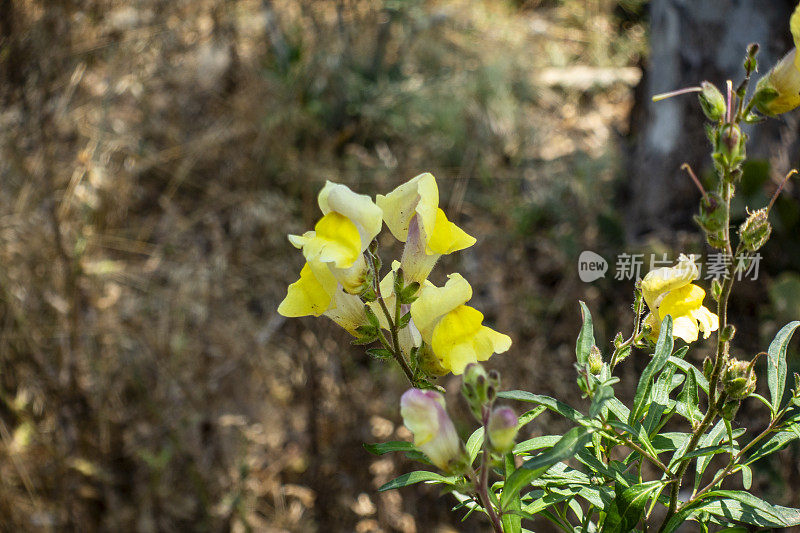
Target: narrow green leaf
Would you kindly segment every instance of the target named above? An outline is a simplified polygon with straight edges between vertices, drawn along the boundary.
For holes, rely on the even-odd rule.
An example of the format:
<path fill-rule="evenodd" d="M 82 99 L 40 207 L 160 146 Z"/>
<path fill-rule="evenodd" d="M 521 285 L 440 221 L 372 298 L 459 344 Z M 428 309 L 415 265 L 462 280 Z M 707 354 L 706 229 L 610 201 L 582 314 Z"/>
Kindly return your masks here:
<path fill-rule="evenodd" d="M 696 376 L 696 372 L 691 371 L 686 372 L 686 380 L 683 388 L 678 398 L 678 402 L 676 408 L 678 414 L 689 420 L 693 427 L 700 422 L 703 416 L 699 408 L 699 394 Z"/>
<path fill-rule="evenodd" d="M 392 352 L 387 349 L 383 348 L 379 348 L 370 348 L 366 349 L 366 353 L 370 356 L 377 359 L 389 359 L 393 358 Z"/>
<path fill-rule="evenodd" d="M 591 348 L 595 343 L 591 313 L 584 302 L 579 301 L 582 318 L 582 326 L 576 344 L 576 355 L 578 363 L 583 364 L 587 363 L 588 361 Z"/>
<path fill-rule="evenodd" d="M 647 501 L 654 492 L 664 485 L 663 481 L 656 480 L 631 486 L 626 489 L 618 487 L 616 497 L 609 507 L 607 516 L 602 528 L 606 531 L 612 531 L 627 532 L 633 530 L 641 519 Z"/>
<path fill-rule="evenodd" d="M 568 431 L 551 449 L 536 456 L 526 462 L 510 476 L 506 479 L 501 498 L 501 508 L 506 509 L 518 496 L 521 490 L 531 482 L 543 474 L 556 463 L 573 457 L 591 438 L 591 430 L 584 427 L 574 427 Z"/>
<path fill-rule="evenodd" d="M 638 421 L 645 409 L 655 377 L 663 368 L 672 352 L 674 340 L 672 334 L 672 319 L 670 315 L 667 315 L 662 323 L 660 332 L 653 357 L 643 372 L 638 384 L 635 395 L 633 407 L 627 423 L 631 425 Z"/>
<path fill-rule="evenodd" d="M 712 429 L 709 433 L 705 434 L 699 441 L 699 448 L 717 445 L 726 434 L 726 428 L 723 420 L 720 420 Z M 702 476 L 709 464 L 712 456 L 701 456 L 696 463 L 695 486 L 699 486 Z"/>
<path fill-rule="evenodd" d="M 370 453 L 376 455 L 381 455 L 393 452 L 408 452 L 416 450 L 413 443 L 404 441 L 389 441 L 391 442 L 369 444 L 364 442 L 363 447 Z"/>
<path fill-rule="evenodd" d="M 521 510 L 521 504 L 519 495 L 508 504 L 507 512 L 502 515 L 502 524 L 504 533 L 521 533 L 522 529 L 521 524 L 521 517 L 517 512 Z M 507 479 L 515 472 L 515 458 L 513 453 L 507 453 L 504 459 L 504 470 L 505 478 Z"/>
<path fill-rule="evenodd" d="M 693 373 L 698 385 L 707 395 L 709 386 L 708 381 L 703 374 L 701 370 L 698 369 L 693 365 L 687 361 L 672 356 L 667 360 L 671 363 L 674 364 L 683 371 L 688 374 L 689 372 Z"/>
<path fill-rule="evenodd" d="M 757 461 L 768 455 L 776 452 L 785 447 L 789 442 L 798 438 L 798 434 L 790 430 L 784 430 L 774 434 L 768 439 L 758 444 L 754 448 L 743 462 L 744 465 L 748 465 Z"/>
<path fill-rule="evenodd" d="M 426 471 L 416 471 L 410 473 L 404 474 L 386 483 L 377 490 L 380 492 L 396 489 L 423 482 L 435 482 L 453 485 L 459 477 L 455 476 L 446 477 L 434 472 Z"/>
<path fill-rule="evenodd" d="M 752 470 L 749 466 L 743 465 L 741 467 L 742 477 L 742 481 L 744 489 L 749 491 L 752 485 Z"/>
<path fill-rule="evenodd" d="M 526 412 L 519 416 L 519 423 L 518 427 L 522 427 L 529 423 L 539 416 L 542 413 L 547 410 L 546 406 L 541 405 L 535 408 Z"/>
<path fill-rule="evenodd" d="M 529 453 L 536 450 L 544 448 L 551 448 L 561 439 L 561 435 L 550 435 L 546 436 L 540 436 L 519 443 L 514 447 L 513 452 L 516 454 Z"/>
<path fill-rule="evenodd" d="M 468 453 L 470 460 L 470 465 L 474 462 L 477 456 L 483 445 L 484 439 L 484 427 L 480 427 L 474 431 L 469 438 L 466 444 L 466 449 Z"/>
<path fill-rule="evenodd" d="M 551 410 L 560 414 L 566 418 L 575 422 L 580 422 L 588 419 L 578 411 L 566 404 L 548 396 L 535 394 L 525 391 L 514 390 L 512 391 L 503 391 L 498 393 L 499 398 L 522 401 L 542 405 Z"/>
<path fill-rule="evenodd" d="M 787 370 L 786 355 L 788 344 L 791 339 L 793 333 L 800 325 L 800 321 L 793 321 L 782 328 L 777 334 L 768 349 L 768 385 L 771 396 L 773 414 L 780 409 L 780 404 L 784 393 Z"/>
<path fill-rule="evenodd" d="M 597 389 L 590 405 L 589 416 L 593 418 L 599 415 L 607 402 L 612 398 L 614 398 L 614 389 L 610 386 L 604 385 L 600 385 Z"/>
<path fill-rule="evenodd" d="M 703 495 L 695 502 L 684 507 L 669 520 L 662 529 L 662 533 L 673 533 L 686 521 L 702 512 L 706 512 L 733 521 L 761 527 L 788 527 L 800 525 L 800 510 L 773 505 L 743 491 L 726 491 L 720 490 L 709 492 Z"/>

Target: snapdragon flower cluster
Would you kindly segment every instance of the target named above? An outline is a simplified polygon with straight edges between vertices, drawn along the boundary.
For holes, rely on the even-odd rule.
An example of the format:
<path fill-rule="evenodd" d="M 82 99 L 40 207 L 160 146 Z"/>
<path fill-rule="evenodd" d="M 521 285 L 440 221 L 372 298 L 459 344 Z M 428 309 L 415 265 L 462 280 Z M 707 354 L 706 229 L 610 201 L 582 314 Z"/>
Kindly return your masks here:
<path fill-rule="evenodd" d="M 506 352 L 512 343 L 510 337 L 483 325 L 483 315 L 476 309 L 465 304 L 472 298 L 472 288 L 464 277 L 457 273 L 450 274 L 444 286 L 438 287 L 427 279 L 440 257 L 472 246 L 477 240 L 448 219 L 440 207 L 438 186 L 432 173 L 424 173 L 399 186 L 387 195 L 378 195 L 374 202 L 369 196 L 353 192 L 345 185 L 327 182 L 317 198 L 323 216 L 312 230 L 300 235 L 289 235 L 290 242 L 302 252 L 306 262 L 300 273 L 300 279 L 288 287 L 287 295 L 278 308 L 280 314 L 287 317 L 326 316 L 352 334 L 360 345 L 379 340 L 384 347 L 370 352 L 377 355 L 394 358 L 402 365 L 413 385 L 425 384 L 428 379 L 449 373 L 461 374 L 469 363 L 487 360 L 492 354 Z M 380 268 L 383 262 L 377 254 L 377 239 L 384 222 L 394 237 L 405 244 L 400 260 L 392 262 L 390 272 L 379 282 Z"/>

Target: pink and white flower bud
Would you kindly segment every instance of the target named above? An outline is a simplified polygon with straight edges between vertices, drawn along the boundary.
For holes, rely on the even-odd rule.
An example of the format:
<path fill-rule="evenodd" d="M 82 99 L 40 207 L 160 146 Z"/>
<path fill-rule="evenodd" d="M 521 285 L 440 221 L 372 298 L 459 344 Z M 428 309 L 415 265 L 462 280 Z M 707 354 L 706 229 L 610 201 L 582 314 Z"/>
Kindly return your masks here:
<path fill-rule="evenodd" d="M 412 388 L 405 392 L 401 398 L 401 414 L 405 425 L 414 435 L 414 445 L 428 457 L 435 466 L 447 472 L 453 472 L 463 466 L 465 455 L 463 444 L 457 433 L 453 423 L 446 411 L 445 400 L 441 393 L 431 390 L 423 390 Z"/>
<path fill-rule="evenodd" d="M 517 434 L 519 421 L 514 411 L 508 407 L 497 407 L 491 412 L 488 423 L 488 431 L 489 441 L 493 449 L 498 452 L 504 453 L 509 451 L 513 448 Z"/>
<path fill-rule="evenodd" d="M 416 215 L 412 217 L 408 227 L 408 233 L 406 242 L 401 259 L 401 263 L 404 276 L 407 283 L 413 282 L 424 283 L 430 273 L 433 269 L 441 254 L 435 253 L 429 251 L 426 237 L 423 233 L 424 229 L 420 227 L 419 216 Z"/>

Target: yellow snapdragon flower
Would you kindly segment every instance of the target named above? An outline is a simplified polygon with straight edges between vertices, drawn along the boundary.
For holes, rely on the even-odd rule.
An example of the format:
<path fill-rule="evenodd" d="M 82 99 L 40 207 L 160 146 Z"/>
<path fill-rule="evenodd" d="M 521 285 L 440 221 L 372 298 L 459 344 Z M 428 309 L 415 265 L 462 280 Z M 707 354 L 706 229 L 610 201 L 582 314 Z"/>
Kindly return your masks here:
<path fill-rule="evenodd" d="M 352 334 L 356 335 L 355 328 L 368 322 L 363 308 L 363 304 L 358 296 L 345 292 L 342 285 L 336 279 L 328 266 L 319 262 L 307 262 L 302 269 L 299 280 L 288 286 L 287 295 L 278 307 L 278 313 L 287 317 L 318 316 L 325 315 Z"/>
<path fill-rule="evenodd" d="M 289 235 L 290 242 L 296 247 L 302 250 L 307 261 L 312 264 L 319 263 L 327 264 L 336 278 L 349 293 L 357 293 L 361 288 L 367 268 L 363 253 L 381 229 L 383 216 L 381 210 L 369 196 L 355 193 L 346 186 L 328 181 L 318 196 L 318 204 L 324 216 L 319 220 L 314 229 L 301 235 Z"/>
<path fill-rule="evenodd" d="M 800 3 L 795 9 L 790 19 L 790 29 L 795 47 L 758 82 L 756 89 L 756 93 L 761 89 L 771 89 L 772 96 L 757 102 L 758 110 L 767 115 L 775 115 L 791 111 L 800 105 L 800 55 L 796 52 L 800 44 Z"/>
<path fill-rule="evenodd" d="M 680 338 L 688 343 L 696 341 L 701 331 L 706 339 L 711 333 L 719 328 L 718 316 L 702 305 L 705 294 L 704 290 L 691 282 L 698 278 L 699 273 L 693 259 L 681 254 L 678 264 L 673 267 L 663 267 L 650 271 L 641 282 L 643 297 L 650 311 L 644 322 L 651 326 L 651 337 L 657 338 L 662 320 L 669 314 L 673 320 L 673 336 Z"/>
<path fill-rule="evenodd" d="M 487 360 L 494 353 L 501 353 L 508 350 L 512 341 L 508 336 L 482 325 L 483 315 L 474 308 L 464 305 L 472 297 L 472 290 L 468 282 L 459 274 L 450 274 L 444 287 L 437 287 L 428 282 L 422 287 L 418 298 L 411 306 L 411 317 L 423 340 L 430 346 L 442 369 L 457 375 L 462 374 L 466 366 L 470 363 Z"/>
<path fill-rule="evenodd" d="M 302 250 L 306 263 L 301 271 L 300 279 L 288 287 L 287 295 L 277 309 L 281 315 L 289 317 L 325 315 L 355 335 L 355 328 L 367 322 L 362 303 L 357 295 L 363 287 L 368 269 L 363 253 L 382 228 L 382 211 L 368 196 L 355 193 L 346 186 L 328 181 L 318 196 L 318 203 L 323 215 L 313 230 L 300 235 L 289 235 L 290 243 Z"/>
<path fill-rule="evenodd" d="M 477 241 L 456 225 L 448 220 L 443 210 L 439 206 L 439 191 L 434 176 L 429 173 L 424 173 L 401 185 L 385 196 L 377 195 L 376 202 L 383 212 L 383 218 L 394 237 L 406 243 L 401 260 L 405 280 L 422 283 L 431 271 L 439 257 L 471 246 Z"/>

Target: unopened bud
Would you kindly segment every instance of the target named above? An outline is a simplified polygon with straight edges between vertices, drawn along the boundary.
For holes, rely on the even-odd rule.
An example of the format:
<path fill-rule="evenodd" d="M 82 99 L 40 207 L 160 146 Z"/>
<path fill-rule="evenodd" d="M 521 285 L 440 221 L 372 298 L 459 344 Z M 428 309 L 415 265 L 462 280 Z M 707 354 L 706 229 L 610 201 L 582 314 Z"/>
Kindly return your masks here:
<path fill-rule="evenodd" d="M 736 329 L 732 324 L 727 324 L 720 333 L 720 337 L 723 342 L 727 342 L 733 339 L 734 335 L 735 335 Z"/>
<path fill-rule="evenodd" d="M 478 421 L 482 421 L 483 415 L 483 406 L 493 401 L 496 394 L 496 388 L 491 385 L 491 380 L 483 366 L 478 363 L 472 363 L 466 366 L 463 374 L 462 391 L 469 405 L 471 410 Z"/>
<path fill-rule="evenodd" d="M 593 345 L 590 350 L 588 361 L 589 367 L 590 372 L 594 375 L 599 375 L 602 370 L 603 366 L 603 359 L 602 354 L 599 348 L 595 345 Z"/>
<path fill-rule="evenodd" d="M 704 80 L 701 84 L 702 91 L 698 95 L 702 110 L 710 121 L 717 122 L 726 114 L 726 106 L 725 99 L 721 92 L 714 85 Z"/>
<path fill-rule="evenodd" d="M 766 243 L 770 236 L 772 229 L 768 219 L 768 210 L 764 207 L 749 214 L 748 219 L 739 227 L 739 234 L 742 242 L 746 249 L 750 251 L 755 251 L 759 249 Z"/>
<path fill-rule="evenodd" d="M 729 123 L 722 126 L 722 129 L 720 133 L 719 142 L 716 148 L 716 154 L 722 157 L 729 166 L 736 166 L 743 160 L 744 154 L 744 137 L 738 125 Z"/>
<path fill-rule="evenodd" d="M 744 63 L 744 67 L 745 71 L 749 74 L 757 71 L 758 64 L 756 57 L 758 53 L 759 49 L 759 43 L 750 43 L 747 48 L 747 54 Z"/>
<path fill-rule="evenodd" d="M 428 457 L 434 465 L 448 473 L 456 473 L 462 471 L 468 461 L 465 449 L 447 412 L 444 398 L 441 393 L 431 390 L 410 389 L 401 396 L 401 413 L 404 424 L 414 435 L 414 445 Z"/>
<path fill-rule="evenodd" d="M 730 359 L 726 364 L 722 373 L 722 383 L 723 389 L 728 398 L 732 400 L 740 400 L 746 398 L 755 391 L 756 385 L 756 377 L 753 371 L 753 362 L 741 361 L 734 359 Z"/>
<path fill-rule="evenodd" d="M 713 370 L 714 365 L 712 361 L 709 357 L 706 357 L 703 362 L 703 374 L 706 379 L 710 381 Z"/>
<path fill-rule="evenodd" d="M 711 295 L 714 300 L 718 301 L 721 296 L 722 290 L 722 286 L 718 279 L 715 278 L 712 282 L 711 287 Z"/>
<path fill-rule="evenodd" d="M 708 242 L 713 248 L 725 248 L 725 238 L 726 220 L 725 211 L 722 207 L 724 204 L 716 194 L 712 193 L 701 201 L 699 214 L 695 216 L 695 220 L 704 232 Z"/>
<path fill-rule="evenodd" d="M 514 411 L 508 407 L 498 407 L 491 412 L 487 426 L 489 442 L 494 450 L 499 453 L 505 453 L 509 451 L 513 448 L 517 434 L 519 421 Z"/>

